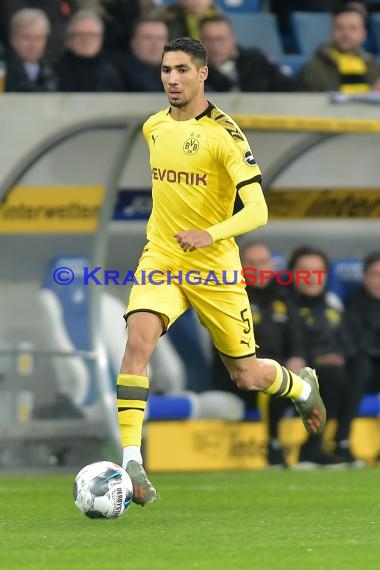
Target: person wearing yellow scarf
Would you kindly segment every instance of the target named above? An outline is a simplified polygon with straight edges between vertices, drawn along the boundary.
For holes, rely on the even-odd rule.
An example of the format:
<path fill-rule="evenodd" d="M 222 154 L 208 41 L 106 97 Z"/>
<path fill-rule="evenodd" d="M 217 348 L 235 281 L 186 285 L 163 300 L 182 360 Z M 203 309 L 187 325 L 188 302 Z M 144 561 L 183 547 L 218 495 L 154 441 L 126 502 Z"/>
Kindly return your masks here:
<path fill-rule="evenodd" d="M 299 77 L 301 83 L 306 91 L 340 91 L 346 94 L 356 94 L 363 93 L 373 90 L 380 90 L 380 68 L 377 64 L 375 58 L 361 47 L 366 39 L 366 12 L 356 3 L 349 3 L 334 14 L 331 36 L 331 43 L 320 46 L 315 55 L 301 70 Z"/>

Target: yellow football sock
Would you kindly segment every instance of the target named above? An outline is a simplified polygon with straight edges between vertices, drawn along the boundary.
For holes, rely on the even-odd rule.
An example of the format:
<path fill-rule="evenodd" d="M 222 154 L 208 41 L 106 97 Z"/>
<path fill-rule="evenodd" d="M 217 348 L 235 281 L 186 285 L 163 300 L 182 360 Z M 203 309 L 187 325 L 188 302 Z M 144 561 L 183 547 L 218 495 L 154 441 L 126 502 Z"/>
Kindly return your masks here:
<path fill-rule="evenodd" d="M 129 374 L 119 374 L 117 380 L 117 399 L 118 419 L 120 427 L 122 447 L 129 446 L 141 446 L 142 432 L 142 428 L 149 389 L 149 381 L 148 377 Z"/>
<path fill-rule="evenodd" d="M 300 399 L 306 383 L 302 378 L 282 366 L 276 361 L 268 359 L 275 366 L 276 370 L 276 377 L 272 385 L 263 391 L 267 394 L 282 397 L 290 398 L 296 400 Z"/>

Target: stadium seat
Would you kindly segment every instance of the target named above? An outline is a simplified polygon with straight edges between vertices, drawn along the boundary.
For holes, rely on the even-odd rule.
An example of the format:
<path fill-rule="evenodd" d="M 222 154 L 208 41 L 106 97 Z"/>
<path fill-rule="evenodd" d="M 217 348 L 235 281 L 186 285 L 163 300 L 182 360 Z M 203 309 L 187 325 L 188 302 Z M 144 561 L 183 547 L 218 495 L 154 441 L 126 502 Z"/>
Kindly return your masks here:
<path fill-rule="evenodd" d="M 54 295 L 42 295 L 41 299 L 47 306 L 61 315 L 61 322 L 57 325 L 60 330 L 59 335 L 61 340 L 60 349 L 65 350 L 92 351 L 93 345 L 90 332 L 90 314 L 89 287 L 83 284 L 83 268 L 91 266 L 89 260 L 81 256 L 58 256 L 49 263 L 41 286 L 43 291 L 51 291 Z M 82 360 L 81 368 L 86 368 L 88 377 L 87 395 L 82 405 L 89 409 L 97 402 L 98 397 L 92 362 Z M 73 279 L 69 286 L 57 283 L 58 275 L 66 279 L 71 271 L 73 272 Z M 65 268 L 66 273 L 61 273 L 62 268 Z"/>
<path fill-rule="evenodd" d="M 184 392 L 183 394 L 173 395 L 150 395 L 148 401 L 146 415 L 146 419 L 151 421 L 184 420 L 198 418 L 199 416 L 199 408 L 198 395 L 191 392 Z"/>
<path fill-rule="evenodd" d="M 255 13 L 260 12 L 262 8 L 262 0 L 216 0 L 216 6 L 224 11 L 228 16 L 230 12 L 234 12 Z"/>
<path fill-rule="evenodd" d="M 238 44 L 243 47 L 255 47 L 260 49 L 268 55 L 278 58 L 284 55 L 283 48 L 277 26 L 276 20 L 274 15 L 269 13 L 233 13 L 229 12 L 228 17 L 232 23 Z"/>
<path fill-rule="evenodd" d="M 329 41 L 331 33 L 331 27 L 332 17 L 330 13 L 326 12 L 293 12 L 290 16 L 290 23 L 294 38 L 294 43 L 298 53 L 311 55 L 323 43 Z"/>
<path fill-rule="evenodd" d="M 276 61 L 280 66 L 283 72 L 287 75 L 293 76 L 297 75 L 303 65 L 309 60 L 309 56 L 304 54 L 292 54 L 283 56 Z"/>
<path fill-rule="evenodd" d="M 198 417 L 201 419 L 219 419 L 231 421 L 240 421 L 244 418 L 245 408 L 243 401 L 236 395 L 225 391 L 213 390 L 209 390 L 198 395 L 199 405 L 199 413 Z"/>
<path fill-rule="evenodd" d="M 88 259 L 80 256 L 60 256 L 53 259 L 49 264 L 42 283 L 42 288 L 50 289 L 56 294 L 62 306 L 64 322 L 67 332 L 74 346 L 79 350 L 90 350 L 92 345 L 90 337 L 89 304 L 89 286 L 85 286 L 83 282 L 83 267 L 90 267 L 90 263 Z M 58 278 L 59 270 L 65 268 L 74 273 L 73 280 L 69 286 L 58 284 L 56 280 Z M 69 273 L 63 273 L 63 279 L 67 277 Z"/>
<path fill-rule="evenodd" d="M 276 271 L 280 271 L 286 269 L 287 267 L 287 262 L 286 258 L 282 252 L 278 251 L 273 251 L 272 254 L 272 258 L 274 262 L 276 270 Z"/>
<path fill-rule="evenodd" d="M 342 258 L 333 260 L 330 265 L 327 287 L 328 291 L 335 293 L 344 304 L 348 297 L 360 284 L 362 276 L 362 268 L 363 264 L 361 260 L 357 259 L 346 259 Z"/>
<path fill-rule="evenodd" d="M 91 381 L 89 371 L 83 359 L 79 356 L 75 356 L 68 358 L 56 357 L 52 357 L 52 362 L 55 372 L 59 394 L 67 396 L 79 410 L 84 411 L 90 388 Z M 55 292 L 47 288 L 43 288 L 37 294 L 37 302 L 41 311 L 43 322 L 43 326 L 47 334 L 47 350 L 58 351 L 75 351 L 76 348 L 68 334 L 64 320 L 63 307 L 58 297 Z"/>
<path fill-rule="evenodd" d="M 369 394 L 364 395 L 361 401 L 357 415 L 359 417 L 380 417 L 380 394 L 373 394 L 367 393 Z"/>
<path fill-rule="evenodd" d="M 380 13 L 374 13 L 376 14 L 371 14 L 369 20 L 369 32 L 371 37 L 373 41 L 373 45 L 375 53 L 380 54 Z"/>

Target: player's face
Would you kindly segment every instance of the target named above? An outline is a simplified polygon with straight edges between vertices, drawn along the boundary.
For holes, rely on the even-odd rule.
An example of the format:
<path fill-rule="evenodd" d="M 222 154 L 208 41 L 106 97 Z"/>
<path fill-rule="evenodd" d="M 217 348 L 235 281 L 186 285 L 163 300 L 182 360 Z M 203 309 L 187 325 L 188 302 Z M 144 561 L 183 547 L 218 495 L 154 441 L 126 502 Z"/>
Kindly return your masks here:
<path fill-rule="evenodd" d="M 380 299 L 380 260 L 371 264 L 367 270 L 364 275 L 364 285 L 369 294 L 377 299 Z"/>
<path fill-rule="evenodd" d="M 294 269 L 294 283 L 296 290 L 306 296 L 315 297 L 323 293 L 326 285 L 327 273 L 319 273 L 320 271 L 324 271 L 327 269 L 323 258 L 318 255 L 305 255 L 299 258 Z"/>
<path fill-rule="evenodd" d="M 332 39 L 335 46 L 342 52 L 350 52 L 358 50 L 364 42 L 366 38 L 366 32 L 363 20 L 360 14 L 353 12 L 348 12 L 337 15 L 334 20 L 332 31 Z"/>
<path fill-rule="evenodd" d="M 183 107 L 190 103 L 201 93 L 203 94 L 204 81 L 207 77 L 207 66 L 202 66 L 198 68 L 196 64 L 192 59 L 190 55 L 181 51 L 173 51 L 164 54 L 161 67 L 161 77 L 164 88 L 170 103 L 174 107 Z"/>

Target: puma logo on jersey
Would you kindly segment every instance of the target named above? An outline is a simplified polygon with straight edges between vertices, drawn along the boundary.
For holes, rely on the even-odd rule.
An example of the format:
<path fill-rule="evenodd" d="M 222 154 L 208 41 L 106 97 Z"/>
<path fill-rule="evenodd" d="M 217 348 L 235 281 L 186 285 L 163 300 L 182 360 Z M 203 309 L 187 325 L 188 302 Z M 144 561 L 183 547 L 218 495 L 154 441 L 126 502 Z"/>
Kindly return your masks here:
<path fill-rule="evenodd" d="M 244 344 L 248 346 L 248 347 L 250 346 L 250 342 L 248 341 L 240 340 L 240 344 Z"/>

